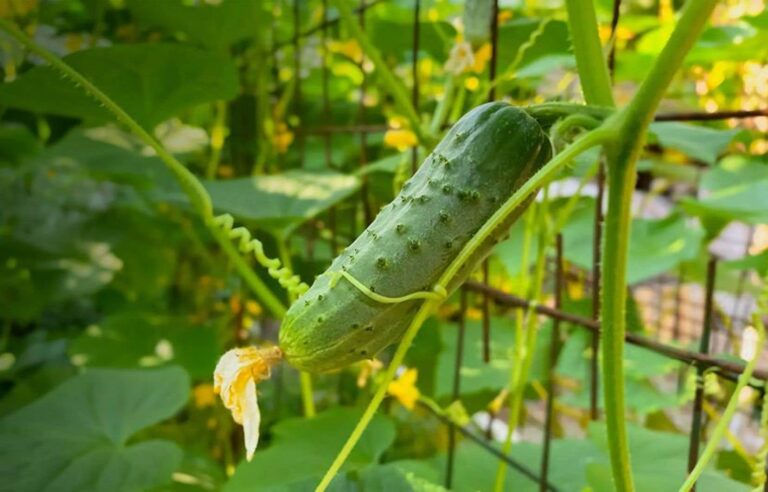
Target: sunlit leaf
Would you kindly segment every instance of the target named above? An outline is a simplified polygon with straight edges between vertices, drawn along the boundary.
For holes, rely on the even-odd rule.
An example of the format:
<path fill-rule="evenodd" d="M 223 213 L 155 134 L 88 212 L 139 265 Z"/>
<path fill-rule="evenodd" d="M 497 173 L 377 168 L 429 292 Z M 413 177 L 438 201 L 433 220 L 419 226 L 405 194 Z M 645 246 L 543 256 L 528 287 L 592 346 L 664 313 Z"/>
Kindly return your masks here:
<path fill-rule="evenodd" d="M 682 200 L 683 208 L 689 213 L 706 218 L 718 219 L 722 221 L 736 220 L 756 224 L 768 222 L 768 165 L 760 160 L 734 156 L 723 160 L 721 165 L 708 171 L 703 177 L 700 184 L 702 191 L 702 197 L 697 199 L 686 198 Z"/>
<path fill-rule="evenodd" d="M 205 185 L 212 197 L 215 208 L 219 211 L 230 213 L 241 219 L 252 221 L 258 225 L 279 233 L 284 233 L 299 225 L 354 193 L 359 188 L 359 181 L 356 177 L 332 172 L 309 172 L 296 170 L 277 175 L 259 176 L 218 181 L 207 181 Z"/>
<path fill-rule="evenodd" d="M 84 50 L 65 57 L 65 61 L 110 97 L 142 125 L 150 129 L 160 122 L 193 105 L 233 97 L 237 91 L 236 71 L 232 62 L 225 54 L 205 51 L 188 46 L 167 44 L 134 44 Z M 62 79 L 57 72 L 47 66 L 38 66 L 24 73 L 11 83 L 0 86 L 0 102 L 6 106 L 35 112 L 75 117 L 98 121 L 113 121 L 114 117 L 72 82 Z"/>
<path fill-rule="evenodd" d="M 650 132 L 654 134 L 661 146 L 676 149 L 695 159 L 713 165 L 717 162 L 718 157 L 722 154 L 740 131 L 739 129 L 720 130 L 688 124 L 672 122 L 660 122 L 651 124 Z"/>

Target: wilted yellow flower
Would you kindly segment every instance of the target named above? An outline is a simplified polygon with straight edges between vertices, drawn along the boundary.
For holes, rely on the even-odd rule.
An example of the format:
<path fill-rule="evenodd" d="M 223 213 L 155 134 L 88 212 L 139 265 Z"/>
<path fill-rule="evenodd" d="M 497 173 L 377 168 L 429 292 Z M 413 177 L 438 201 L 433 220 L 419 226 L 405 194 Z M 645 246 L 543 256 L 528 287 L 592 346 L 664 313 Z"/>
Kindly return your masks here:
<path fill-rule="evenodd" d="M 412 131 L 405 129 L 392 129 L 385 132 L 384 141 L 385 145 L 396 148 L 399 151 L 403 151 L 414 146 L 418 143 L 416 136 Z"/>
<path fill-rule="evenodd" d="M 364 360 L 360 362 L 360 372 L 358 376 L 357 382 L 357 386 L 361 388 L 365 387 L 370 377 L 383 368 L 382 362 L 377 359 L 371 359 L 369 360 Z"/>
<path fill-rule="evenodd" d="M 413 410 L 418 399 L 419 399 L 420 393 L 415 384 L 417 379 L 418 373 L 417 369 L 406 369 L 397 380 L 391 382 L 388 387 L 388 393 L 398 399 L 403 406 L 410 410 Z"/>
<path fill-rule="evenodd" d="M 258 407 L 256 387 L 257 383 L 270 377 L 270 369 L 282 357 L 279 347 L 260 348 L 251 346 L 243 348 L 235 348 L 225 353 L 218 362 L 214 372 L 214 392 L 220 394 L 223 404 L 231 411 L 234 421 L 243 426 L 245 438 L 246 458 L 250 461 L 257 446 L 259 437 L 260 412 Z"/>

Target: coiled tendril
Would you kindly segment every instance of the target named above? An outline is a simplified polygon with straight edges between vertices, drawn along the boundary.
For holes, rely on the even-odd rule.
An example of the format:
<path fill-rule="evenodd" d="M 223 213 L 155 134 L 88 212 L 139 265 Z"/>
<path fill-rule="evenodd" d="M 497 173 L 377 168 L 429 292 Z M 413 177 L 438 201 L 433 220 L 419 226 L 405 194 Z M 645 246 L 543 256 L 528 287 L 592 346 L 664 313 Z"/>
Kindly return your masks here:
<path fill-rule="evenodd" d="M 241 253 L 252 253 L 259 264 L 267 269 L 269 275 L 278 281 L 281 286 L 286 289 L 289 293 L 298 297 L 305 293 L 310 288 L 307 284 L 301 281 L 300 277 L 294 274 L 291 269 L 283 265 L 279 259 L 267 257 L 264 252 L 263 245 L 260 241 L 253 237 L 248 229 L 244 227 L 234 227 L 234 218 L 229 214 L 223 214 L 212 218 L 213 223 L 224 231 L 230 239 L 238 240 L 238 248 Z"/>

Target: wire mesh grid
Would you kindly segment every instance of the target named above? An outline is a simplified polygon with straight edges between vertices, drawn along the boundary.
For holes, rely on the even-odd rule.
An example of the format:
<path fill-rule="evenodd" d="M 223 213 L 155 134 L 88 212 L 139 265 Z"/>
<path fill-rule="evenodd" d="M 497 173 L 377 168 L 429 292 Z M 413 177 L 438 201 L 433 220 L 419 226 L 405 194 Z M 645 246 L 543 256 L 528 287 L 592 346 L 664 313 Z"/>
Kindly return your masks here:
<path fill-rule="evenodd" d="M 724 302 L 727 309 L 718 304 L 716 256 L 710 256 L 704 285 L 688 280 L 685 270 L 663 275 L 633 287 L 633 297 L 638 303 L 646 333 L 628 332 L 626 342 L 680 362 L 682 370 L 690 368 L 696 371 L 696 391 L 691 410 L 691 426 L 689 436 L 689 471 L 696 462 L 702 431 L 703 371 L 714 371 L 720 378 L 735 381 L 745 364 L 716 356 L 733 351 L 733 342 L 748 324 L 754 304 L 750 295 L 745 292 L 746 274 L 742 275 L 737 292 Z M 375 98 L 369 79 L 371 68 L 362 55 L 358 60 L 359 84 L 348 89 L 347 100 L 357 99 L 353 109 L 345 107 L 346 117 L 335 114 L 338 100 L 331 95 L 330 42 L 344 39 L 339 19 L 325 1 L 284 0 L 275 5 L 281 15 L 291 15 L 293 32 L 284 39 L 275 39 L 273 45 L 274 56 L 292 65 L 293 114 L 307 113 L 304 80 L 307 76 L 306 64 L 319 69 L 320 93 L 310 94 L 321 101 L 319 114 L 296 122 L 295 158 L 301 166 L 322 164 L 326 168 L 335 168 L 334 148 L 340 138 L 356 137 L 360 168 L 372 161 L 372 141 L 380 142 L 383 134 L 392 128 L 386 121 L 372 121 L 366 109 Z M 482 315 L 483 339 L 483 360 L 489 361 L 491 304 L 498 310 L 532 309 L 540 315 L 553 320 L 555 333 L 561 332 L 561 323 L 591 333 L 590 392 L 590 417 L 599 418 L 599 366 L 597 357 L 599 340 L 599 279 L 602 209 L 599 205 L 594 214 L 592 269 L 580 269 L 564 262 L 562 238 L 557 237 L 555 257 L 549 260 L 548 286 L 552 303 L 538 305 L 488 285 L 488 262 L 481 267 L 480 281 L 470 281 L 461 289 L 453 390 L 454 400 L 459 397 L 464 346 L 465 314 L 469 302 L 479 304 Z M 543 427 L 543 452 L 540 469 L 533 470 L 504 454 L 489 442 L 489 433 L 483 435 L 469 428 L 457 427 L 442 415 L 434 413 L 449 429 L 449 445 L 444 481 L 448 489 L 452 484 L 457 433 L 472 441 L 525 477 L 538 483 L 541 490 L 559 490 L 548 480 L 550 448 L 557 379 L 552 362 L 545 386 L 547 397 Z M 355 201 L 347 223 L 339 224 L 339 209 L 333 208 L 310 225 L 311 235 L 325 241 L 334 255 L 374 218 L 375 212 L 368 182 L 363 172 L 359 197 Z M 409 69 L 405 71 L 401 62 L 399 74 L 410 87 L 412 104 L 418 109 L 421 103 L 418 64 L 421 41 L 422 0 L 412 0 L 412 22 Z M 574 279 L 583 283 L 592 305 L 591 316 L 586 317 L 561 309 L 563 286 Z M 767 109 L 750 111 L 693 112 L 659 114 L 656 121 L 703 121 L 768 115 Z M 491 54 L 489 68 L 489 79 L 494 80 L 498 55 L 499 5 L 497 0 L 493 2 L 490 31 Z M 367 14 L 387 1 L 363 1 L 354 9 L 360 25 L 365 31 Z M 750 386 L 763 391 L 768 380 L 768 366 L 756 370 Z M 725 236 L 718 240 L 731 248 L 748 250 L 752 233 L 734 243 L 732 236 Z M 307 141 L 311 139 L 321 139 L 323 149 L 320 155 L 307 156 Z M 602 203 L 604 178 L 602 168 L 595 182 L 597 204 Z M 614 0 L 611 33 L 617 29 L 621 9 L 620 0 Z M 410 149 L 412 171 L 418 166 L 418 149 Z M 553 336 L 551 361 L 556 358 L 560 336 Z M 617 55 L 612 48 L 607 61 L 612 75 Z M 496 99 L 495 88 L 491 88 L 489 100 Z M 308 244 L 308 255 L 312 255 L 311 240 Z M 698 350 L 686 348 L 698 344 Z"/>

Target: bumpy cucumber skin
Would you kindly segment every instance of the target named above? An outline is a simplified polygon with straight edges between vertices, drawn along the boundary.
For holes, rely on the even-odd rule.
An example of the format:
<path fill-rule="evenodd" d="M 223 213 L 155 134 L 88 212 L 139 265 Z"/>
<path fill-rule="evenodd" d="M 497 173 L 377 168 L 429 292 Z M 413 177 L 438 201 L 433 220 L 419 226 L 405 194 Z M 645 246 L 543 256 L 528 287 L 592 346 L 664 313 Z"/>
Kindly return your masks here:
<path fill-rule="evenodd" d="M 391 203 L 384 207 L 369 227 L 354 241 L 289 309 L 280 330 L 280 346 L 287 361 L 299 369 L 314 372 L 330 371 L 373 356 L 388 345 L 400 339 L 423 300 L 416 300 L 395 304 L 382 304 L 371 299 L 342 277 L 331 288 L 332 272 L 346 271 L 375 292 L 390 297 L 396 297 L 419 291 L 430 291 L 442 273 L 467 242 L 507 198 L 551 158 L 551 144 L 539 124 L 523 110 L 501 101 L 482 105 L 470 111 L 457 122 Z M 528 203 L 525 203 L 502 224 L 463 267 L 448 287 L 449 292 L 459 286 L 509 229 Z"/>

